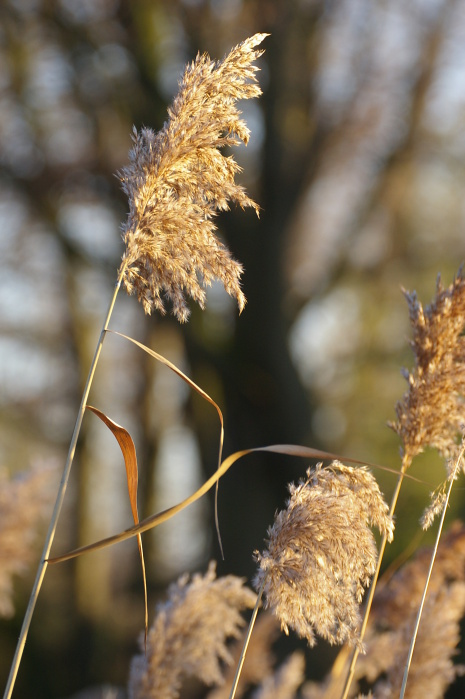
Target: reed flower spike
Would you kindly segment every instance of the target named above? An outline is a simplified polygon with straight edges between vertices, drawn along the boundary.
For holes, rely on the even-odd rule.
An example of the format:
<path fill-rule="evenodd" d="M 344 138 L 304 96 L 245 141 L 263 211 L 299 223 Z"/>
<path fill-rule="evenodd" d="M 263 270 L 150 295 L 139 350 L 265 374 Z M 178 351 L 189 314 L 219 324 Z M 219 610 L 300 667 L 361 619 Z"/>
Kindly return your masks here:
<path fill-rule="evenodd" d="M 32 465 L 31 469 L 12 478 L 8 478 L 6 472 L 0 468 L 0 617 L 11 617 L 14 612 L 14 593 L 13 576 L 24 574 L 35 556 L 34 546 L 40 526 L 52 505 L 51 487 L 56 476 L 54 464 L 45 464 L 37 463 Z"/>
<path fill-rule="evenodd" d="M 465 375 L 465 339 L 463 335 L 465 324 L 465 279 L 461 270 L 449 288 L 444 289 L 438 277 L 436 296 L 432 303 L 424 309 L 414 292 L 406 294 L 413 333 L 412 347 L 415 357 L 415 366 L 412 372 L 404 372 L 408 383 L 408 390 L 396 407 L 397 421 L 391 425 L 401 438 L 403 445 L 404 459 L 408 464 L 427 446 L 435 448 L 446 459 L 454 458 L 460 449 L 460 442 L 457 437 L 462 430 L 464 417 Z"/>
<path fill-rule="evenodd" d="M 231 575 L 216 579 L 216 565 L 212 562 L 204 576 L 197 574 L 190 578 L 186 575 L 170 586 L 167 601 L 159 605 L 156 618 L 148 635 L 147 652 L 133 658 L 128 689 L 129 699 L 176 699 L 180 694 L 183 679 L 195 677 L 208 685 L 222 684 L 224 666 L 232 662 L 232 657 L 227 646 L 228 639 L 239 637 L 245 622 L 241 614 L 243 610 L 253 607 L 256 597 L 251 589 L 246 587 L 242 579 Z"/>
<path fill-rule="evenodd" d="M 460 624 L 465 611 L 465 527 L 456 521 L 444 538 L 438 551 L 430 582 L 409 674 L 409 679 L 405 696 L 411 699 L 426 697 L 430 699 L 441 699 L 457 676 L 464 674 L 465 667 L 454 661 L 460 639 Z M 375 600 L 367 636 L 367 654 L 359 662 L 356 676 L 372 687 L 376 699 L 399 698 L 406 658 L 433 548 L 429 547 L 421 550 L 386 583 Z"/>
<path fill-rule="evenodd" d="M 368 525 L 374 525 L 391 540 L 393 535 L 393 522 L 388 513 L 388 508 L 371 473 L 364 468 L 352 468 L 335 461 L 326 469 L 320 463 L 314 472 L 307 470 L 307 479 L 296 486 L 291 484 L 287 509 L 278 513 L 272 526 L 268 531 L 268 549 L 261 554 L 255 553 L 259 568 L 254 583 L 257 588 L 264 584 L 265 606 L 271 608 L 280 621 L 282 628 L 287 634 L 290 626 L 313 647 L 315 643 L 315 632 L 333 644 L 350 643 L 357 646 L 360 617 L 358 606 L 376 568 L 377 553 L 374 537 Z"/>
<path fill-rule="evenodd" d="M 135 292 L 148 315 L 155 309 L 165 314 L 165 298 L 171 302 L 173 314 L 183 323 L 189 318 L 186 294 L 204 308 L 206 298 L 205 289 L 215 279 L 220 280 L 229 294 L 236 299 L 241 312 L 246 301 L 240 286 L 240 279 L 243 269 L 217 237 L 213 218 L 218 211 L 228 209 L 230 202 L 255 209 L 258 215 L 259 207 L 233 179 L 240 169 L 232 156 L 226 157 L 221 152 L 222 148 L 248 142 L 249 131 L 236 104 L 238 100 L 256 97 L 261 94 L 255 75 L 258 68 L 252 63 L 264 52 L 254 50 L 267 34 L 257 34 L 237 46 L 220 62 L 212 61 L 206 54 L 200 55 L 187 67 L 180 83 L 178 93 L 168 111 L 168 119 L 159 133 L 145 127 L 133 135 L 134 146 L 130 152 L 130 164 L 119 173 L 123 188 L 129 199 L 129 216 L 123 228 L 123 238 L 126 246 L 120 269 L 120 275 L 129 294 Z"/>

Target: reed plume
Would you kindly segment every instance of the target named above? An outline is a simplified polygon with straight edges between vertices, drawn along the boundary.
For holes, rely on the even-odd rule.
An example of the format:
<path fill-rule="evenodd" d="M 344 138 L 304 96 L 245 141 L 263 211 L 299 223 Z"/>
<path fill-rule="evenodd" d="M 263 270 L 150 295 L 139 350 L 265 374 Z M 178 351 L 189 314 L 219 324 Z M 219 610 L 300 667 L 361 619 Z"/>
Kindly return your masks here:
<path fill-rule="evenodd" d="M 396 487 L 391 500 L 390 513 L 394 514 L 403 479 L 414 458 L 427 447 L 436 448 L 441 456 L 454 462 L 459 454 L 461 447 L 458 437 L 462 428 L 465 387 L 465 345 L 462 333 L 465 325 L 465 280 L 461 269 L 458 275 L 446 290 L 438 277 L 435 297 L 432 303 L 424 308 L 418 298 L 416 292 L 404 292 L 407 300 L 413 335 L 411 343 L 415 361 L 415 365 L 412 371 L 403 370 L 409 388 L 396 406 L 397 420 L 388 424 L 400 436 L 402 447 L 402 463 Z M 363 639 L 386 544 L 383 536 L 377 567 L 367 600 L 361 633 Z M 424 516 L 424 522 L 429 524 L 445 502 L 445 495 L 442 490 L 432 495 L 433 501 Z M 342 699 L 347 699 L 349 688 L 354 674 L 358 653 L 357 647 L 353 654 Z"/>
<path fill-rule="evenodd" d="M 465 611 L 463 593 L 465 582 L 465 526 L 460 522 L 454 522 L 439 547 L 430 583 L 424 617 L 417 641 L 417 651 L 413 657 L 406 697 L 413 699 L 424 696 L 440 699 L 454 679 L 463 673 L 463 668 L 453 662 L 460 636 L 460 621 Z M 372 689 L 376 698 L 398 697 L 409 643 L 424 585 L 424 581 L 431 557 L 431 547 L 424 547 L 418 551 L 413 558 L 386 581 L 381 579 L 371 613 L 365 641 L 366 653 L 360 657 L 354 671 L 351 696 L 359 696 L 360 687 Z M 331 672 L 320 682 L 311 681 L 306 683 L 302 690 L 302 699 L 340 699 L 344 674 L 344 665 L 347 661 L 346 649 L 342 649 Z"/>
<path fill-rule="evenodd" d="M 464 420 L 465 372 L 465 339 L 462 334 L 465 324 L 465 280 L 461 269 L 453 283 L 445 290 L 438 276 L 436 295 L 432 303 L 424 309 L 415 292 L 405 294 L 407 300 L 413 335 L 411 344 L 415 359 L 415 366 L 412 372 L 404 372 L 408 385 L 408 390 L 396 407 L 397 419 L 391 426 L 399 435 L 403 445 L 404 457 L 409 463 L 428 446 L 436 449 L 445 459 L 454 458 L 460 446 L 457 437 L 461 430 Z"/>
<path fill-rule="evenodd" d="M 409 670 L 408 683 L 404 696 L 408 699 L 442 699 L 447 689 L 457 676 L 463 674 L 465 666 L 453 664 L 453 658 L 457 653 L 457 647 L 460 640 L 460 623 L 465 611 L 465 584 L 460 581 L 440 589 L 428 597 L 425 604 L 416 642 L 416 647 Z M 373 688 L 374 696 L 378 699 L 389 699 L 400 696 L 405 664 L 405 658 L 411 642 L 412 630 L 417 612 L 416 608 L 389 637 L 394 652 L 394 656 L 384 679 L 380 679 Z"/>
<path fill-rule="evenodd" d="M 276 659 L 271 647 L 279 635 L 279 626 L 274 616 L 270 613 L 264 612 L 258 619 L 254 627 L 254 631 L 247 649 L 247 654 L 235 695 L 236 699 L 244 695 L 250 687 L 259 685 L 267 678 L 273 675 L 274 668 Z M 208 692 L 206 699 L 229 699 L 231 688 L 243 645 L 243 637 L 235 642 L 231 648 L 232 663 L 224 669 L 224 683 L 215 687 Z"/>
<path fill-rule="evenodd" d="M 319 464 L 314 471 L 307 470 L 307 479 L 298 485 L 289 485 L 290 495 L 286 509 L 278 513 L 272 526 L 268 531 L 268 546 L 265 552 L 255 554 L 259 567 L 254 583 L 257 588 L 264 584 L 265 607 L 270 607 L 281 622 L 281 628 L 288 634 L 290 626 L 313 647 L 315 643 L 315 632 L 333 644 L 347 642 L 358 645 L 359 603 L 375 569 L 377 553 L 374 537 L 368 525 L 374 525 L 391 539 L 393 535 L 393 523 L 374 477 L 366 468 L 350 468 L 334 460 L 328 469 Z"/>
<path fill-rule="evenodd" d="M 129 699 L 148 699 L 152 698 L 174 699 L 179 696 L 182 678 L 195 676 L 207 685 L 220 684 L 224 681 L 223 677 L 222 664 L 230 664 L 233 658 L 226 644 L 228 639 L 239 638 L 244 622 L 240 612 L 255 605 L 256 595 L 243 584 L 243 580 L 231 575 L 217 579 L 215 563 L 211 563 L 205 576 L 194 575 L 190 581 L 186 574 L 168 589 L 168 601 L 160 605 L 147 639 L 147 652 L 133 658 L 129 683 Z"/>
<path fill-rule="evenodd" d="M 236 104 L 238 100 L 253 98 L 261 94 L 255 75 L 258 69 L 253 63 L 263 52 L 254 50 L 267 34 L 257 34 L 235 47 L 221 62 L 212 61 L 206 54 L 198 56 L 186 69 L 173 103 L 168 112 L 169 117 L 159 133 L 147 128 L 133 134 L 134 146 L 130 153 L 130 164 L 121 171 L 120 178 L 129 202 L 129 215 L 123 229 L 125 248 L 120 270 L 127 293 L 136 293 L 147 314 L 155 310 L 165 314 L 164 296 L 172 303 L 172 311 L 179 321 L 185 322 L 189 316 L 186 293 L 204 309 L 206 297 L 205 288 L 218 278 L 243 311 L 246 300 L 240 286 L 242 268 L 215 234 L 216 227 L 212 219 L 218 211 L 227 209 L 231 202 L 260 211 L 257 205 L 233 179 L 240 169 L 232 156 L 226 157 L 220 151 L 225 147 L 249 142 L 249 131 Z"/>
<path fill-rule="evenodd" d="M 38 463 L 32 465 L 31 469 L 12 478 L 8 478 L 7 473 L 0 469 L 0 617 L 9 617 L 14 613 L 13 598 L 13 576 L 24 574 L 34 558 L 38 528 L 51 509 L 53 498 L 50 488 L 56 471 L 52 465 Z"/>
<path fill-rule="evenodd" d="M 462 523 L 456 522 L 444 538 L 438 550 L 416 642 L 416 651 L 412 659 L 405 696 L 414 699 L 426 696 L 436 699 L 443 697 L 447 688 L 459 674 L 463 674 L 464 667 L 453 663 L 460 637 L 460 622 L 465 612 L 465 528 Z M 379 591 L 372 611 L 371 622 L 366 641 L 368 652 L 359 662 L 357 677 L 372 685 L 375 697 L 383 699 L 393 696 L 398 696 L 403 677 L 405 661 L 431 555 L 431 547 L 419 551 L 413 560 L 406 565 Z"/>
<path fill-rule="evenodd" d="M 298 689 L 303 682 L 305 677 L 305 661 L 304 654 L 300 651 L 294 651 L 275 671 L 265 678 L 261 685 L 252 695 L 252 699 L 294 699 L 297 695 Z"/>

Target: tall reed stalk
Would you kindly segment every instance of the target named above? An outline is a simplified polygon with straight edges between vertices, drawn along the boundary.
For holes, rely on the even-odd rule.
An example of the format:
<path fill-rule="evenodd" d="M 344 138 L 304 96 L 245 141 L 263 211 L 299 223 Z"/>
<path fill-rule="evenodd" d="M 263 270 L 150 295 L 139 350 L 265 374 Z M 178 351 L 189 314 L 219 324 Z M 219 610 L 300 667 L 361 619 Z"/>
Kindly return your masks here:
<path fill-rule="evenodd" d="M 257 66 L 253 62 L 263 53 L 253 49 L 265 39 L 266 34 L 257 34 L 235 47 L 222 61 L 213 61 L 206 55 L 199 55 L 187 68 L 179 85 L 179 90 L 168 112 L 169 118 L 159 133 L 146 128 L 133 134 L 134 145 L 129 154 L 130 164 L 119 172 L 122 187 L 128 197 L 129 213 L 123 228 L 124 251 L 114 292 L 102 328 L 84 389 L 69 450 L 36 577 L 11 668 L 4 699 L 11 697 L 36 603 L 47 568 L 47 563 L 64 499 L 88 397 L 112 313 L 121 284 L 131 293 L 135 292 L 146 313 L 154 311 L 166 312 L 165 302 L 169 301 L 173 313 L 181 323 L 189 318 L 186 294 L 204 308 L 206 300 L 206 288 L 218 278 L 243 311 L 246 301 L 240 285 L 242 267 L 215 235 L 216 228 L 213 219 L 218 211 L 227 209 L 230 202 L 259 211 L 259 207 L 234 180 L 240 168 L 232 157 L 224 157 L 221 148 L 249 142 L 249 131 L 237 107 L 237 101 L 262 94 L 256 79 Z"/>
<path fill-rule="evenodd" d="M 404 699 L 410 669 L 419 629 L 420 623 L 424 608 L 426 597 L 435 563 L 439 545 L 443 530 L 445 518 L 453 485 L 458 476 L 460 470 L 463 469 L 463 458 L 465 450 L 465 443 L 462 437 L 462 446 L 455 460 L 453 461 L 449 476 L 449 483 L 442 507 L 442 512 L 434 546 L 433 549 L 422 596 L 419 606 L 406 661 L 405 667 L 399 699 Z M 430 524 L 428 519 L 424 524 L 424 528 Z"/>
<path fill-rule="evenodd" d="M 235 699 L 237 689 L 246 655 L 249 645 L 263 594 L 266 582 L 266 575 L 265 575 L 258 591 L 255 605 L 253 609 L 247 630 L 242 649 L 238 664 L 237 665 L 229 697 L 229 699 Z"/>
<path fill-rule="evenodd" d="M 390 425 L 399 436 L 402 444 L 402 461 L 400 473 L 391 503 L 391 515 L 394 514 L 402 482 L 414 458 L 427 447 L 433 447 L 446 459 L 457 457 L 460 448 L 457 444 L 457 434 L 461 432 L 463 421 L 463 404 L 462 397 L 465 393 L 465 375 L 463 369 L 465 358 L 465 345 L 463 334 L 465 323 L 465 280 L 461 269 L 452 284 L 445 290 L 438 276 L 436 294 L 432 304 L 423 308 L 415 292 L 409 293 L 405 292 L 413 334 L 411 343 L 416 364 L 411 372 L 404 370 L 404 375 L 408 383 L 408 390 L 396 406 L 397 420 Z M 367 601 L 361 633 L 363 641 L 386 544 L 384 536 L 380 548 L 377 568 Z M 347 699 L 360 649 L 355 648 L 353 653 L 341 699 Z"/>
<path fill-rule="evenodd" d="M 26 611 L 4 694 L 4 699 L 10 699 L 12 694 L 35 607 L 46 572 L 49 557 L 66 492 L 87 402 L 107 331 L 121 284 L 124 271 L 124 266 L 120 273 L 104 320 L 83 392 L 69 449 L 67 458 L 58 491 L 35 580 Z"/>
<path fill-rule="evenodd" d="M 367 597 L 359 636 L 360 644 L 364 641 L 375 592 L 380 573 L 386 546 L 388 542 L 388 535 L 384 532 L 379 546 L 379 550 L 376 567 Z M 353 680 L 357 661 L 361 650 L 361 644 L 354 647 L 341 696 L 341 699 L 347 699 Z M 396 485 L 391 500 L 389 512 L 389 516 L 393 519 L 405 474 L 411 463 L 404 459 L 402 465 Z"/>

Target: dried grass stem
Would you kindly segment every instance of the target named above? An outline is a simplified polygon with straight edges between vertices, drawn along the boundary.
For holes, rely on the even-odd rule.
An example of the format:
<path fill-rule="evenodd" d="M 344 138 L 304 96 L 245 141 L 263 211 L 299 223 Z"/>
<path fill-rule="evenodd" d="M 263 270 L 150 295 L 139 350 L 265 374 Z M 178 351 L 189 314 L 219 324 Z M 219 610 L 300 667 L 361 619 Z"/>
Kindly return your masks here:
<path fill-rule="evenodd" d="M 245 658 L 249 644 L 256 619 L 267 579 L 267 574 L 263 578 L 261 585 L 258 591 L 256 604 L 253 610 L 246 636 L 241 653 L 234 678 L 233 683 L 229 697 L 229 699 L 234 699 L 236 692 Z"/>
<path fill-rule="evenodd" d="M 10 699 L 13 691 L 22 656 L 33 614 L 38 597 L 46 571 L 50 552 L 54 538 L 69 479 L 72 464 L 89 394 L 106 334 L 124 273 L 125 269 L 121 268 L 118 278 L 102 327 L 84 389 L 64 469 L 51 518 L 35 580 L 24 619 L 17 645 L 3 699 Z"/>
<path fill-rule="evenodd" d="M 361 644 L 364 640 L 372 605 L 386 546 L 388 542 L 388 535 L 384 533 L 380 543 L 376 568 L 366 600 L 364 613 L 361 626 L 359 639 Z M 411 464 L 411 459 L 404 455 L 401 468 L 394 492 L 392 496 L 389 512 L 389 516 L 393 518 L 398 499 L 405 474 Z M 341 699 L 347 699 L 354 676 L 355 668 L 361 648 L 361 646 L 355 646 L 352 655 Z"/>

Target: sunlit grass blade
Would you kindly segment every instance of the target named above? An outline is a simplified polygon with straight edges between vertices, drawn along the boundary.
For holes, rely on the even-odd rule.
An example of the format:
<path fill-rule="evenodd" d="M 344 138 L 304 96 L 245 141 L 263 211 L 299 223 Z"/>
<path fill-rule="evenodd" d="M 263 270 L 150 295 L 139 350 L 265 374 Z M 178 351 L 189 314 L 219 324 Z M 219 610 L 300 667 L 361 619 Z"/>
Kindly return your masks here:
<path fill-rule="evenodd" d="M 264 577 L 260 588 L 257 594 L 257 599 L 251 617 L 245 638 L 243 646 L 236 670 L 230 694 L 228 699 L 234 699 L 241 674 L 247 651 L 257 616 L 265 585 L 266 577 Z"/>
<path fill-rule="evenodd" d="M 428 589 L 443 529 L 445 517 L 449 501 L 452 488 L 462 464 L 462 460 L 465 452 L 465 440 L 462 438 L 462 446 L 449 476 L 449 484 L 445 500 L 443 504 L 442 512 L 435 543 L 432 554 L 421 601 L 419 607 L 407 657 L 400 694 L 400 699 L 404 699 L 408 678 L 419 628 Z"/>
<path fill-rule="evenodd" d="M 162 363 L 175 373 L 203 398 L 208 402 L 216 409 L 220 422 L 220 436 L 218 458 L 218 468 L 221 463 L 224 440 L 224 420 L 222 412 L 220 408 L 216 402 L 199 386 L 175 365 L 163 356 L 145 345 L 130 337 L 122 333 L 115 331 L 110 331 L 115 334 L 131 342 L 147 353 L 158 361 Z M 218 540 L 222 557 L 223 552 L 219 525 L 218 510 L 218 502 L 217 498 L 218 492 L 218 486 L 217 484 L 215 496 L 215 523 Z"/>
<path fill-rule="evenodd" d="M 136 525 L 124 531 L 89 545 L 81 547 L 65 554 L 48 559 L 48 563 L 59 563 L 89 552 L 99 550 L 136 536 L 141 533 L 149 530 L 170 519 L 175 515 L 199 499 L 210 490 L 235 462 L 247 455 L 257 452 L 266 452 L 315 459 L 336 459 L 364 465 L 370 465 L 360 460 L 347 458 L 342 456 L 309 447 L 289 444 L 277 444 L 267 446 L 248 449 L 235 452 L 223 460 L 216 472 L 196 491 L 182 502 L 159 513 L 149 516 Z"/>
<path fill-rule="evenodd" d="M 55 503 L 44 545 L 41 560 L 38 567 L 34 584 L 24 618 L 4 695 L 4 699 L 10 699 L 12 694 L 26 641 L 35 607 L 45 575 L 49 557 L 66 492 L 87 401 L 112 314 L 124 271 L 122 267 L 115 287 L 102 327 L 84 389 L 76 421 Z"/>
<path fill-rule="evenodd" d="M 87 409 L 91 410 L 110 430 L 119 444 L 124 460 L 126 470 L 128 491 L 131 509 L 135 525 L 139 523 L 139 519 L 137 499 L 138 481 L 138 468 L 136 450 L 133 439 L 127 430 L 112 420 L 100 410 L 87 404 Z M 147 586 L 145 564 L 141 535 L 139 533 L 138 538 L 138 547 L 142 570 L 144 590 L 145 614 L 145 643 L 147 639 L 148 625 L 148 607 Z"/>

